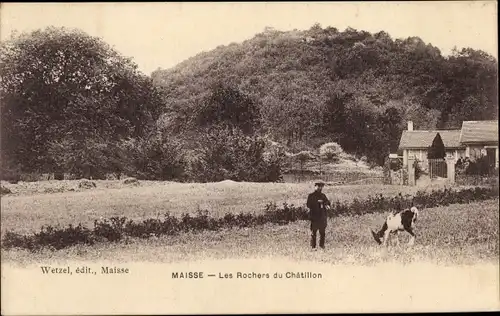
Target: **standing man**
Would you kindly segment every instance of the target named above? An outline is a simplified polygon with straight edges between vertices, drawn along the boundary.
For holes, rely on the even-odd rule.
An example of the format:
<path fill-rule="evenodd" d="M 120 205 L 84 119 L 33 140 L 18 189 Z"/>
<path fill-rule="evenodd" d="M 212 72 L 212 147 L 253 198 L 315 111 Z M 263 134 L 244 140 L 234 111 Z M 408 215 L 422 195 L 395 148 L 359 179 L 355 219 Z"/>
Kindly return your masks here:
<path fill-rule="evenodd" d="M 325 248 L 325 232 L 327 225 L 327 210 L 330 209 L 331 204 L 326 196 L 322 191 L 325 184 L 323 181 L 316 181 L 315 184 L 315 191 L 308 195 L 307 206 L 310 210 L 311 230 L 311 246 L 315 251 L 316 247 L 317 233 L 319 230 L 320 236 L 319 246 L 323 249 Z"/>

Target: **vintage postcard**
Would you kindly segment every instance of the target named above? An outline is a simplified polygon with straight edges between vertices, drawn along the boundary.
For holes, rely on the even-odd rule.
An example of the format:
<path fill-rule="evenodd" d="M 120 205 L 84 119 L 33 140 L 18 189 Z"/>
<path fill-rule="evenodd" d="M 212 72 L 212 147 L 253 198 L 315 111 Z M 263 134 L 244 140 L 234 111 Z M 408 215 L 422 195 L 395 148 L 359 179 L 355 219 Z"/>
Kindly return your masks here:
<path fill-rule="evenodd" d="M 2 3 L 0 7 L 1 205 L 1 314 L 8 315 L 226 314 L 490 311 L 500 310 L 499 265 L 499 195 L 497 1 L 402 2 L 92 3 Z"/>

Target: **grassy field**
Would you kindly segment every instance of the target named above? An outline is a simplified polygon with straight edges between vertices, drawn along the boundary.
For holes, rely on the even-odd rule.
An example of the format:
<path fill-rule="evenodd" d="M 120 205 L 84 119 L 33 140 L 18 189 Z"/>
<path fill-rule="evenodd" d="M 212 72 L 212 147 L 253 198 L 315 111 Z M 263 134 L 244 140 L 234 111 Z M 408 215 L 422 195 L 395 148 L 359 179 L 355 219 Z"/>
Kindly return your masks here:
<path fill-rule="evenodd" d="M 61 262 L 75 260 L 93 261 L 102 260 L 109 260 L 121 262 L 173 262 L 198 260 L 244 258 L 282 258 L 342 264 L 353 264 L 370 265 L 379 263 L 396 262 L 400 263 L 427 262 L 443 264 L 476 264 L 480 262 L 498 263 L 499 247 L 499 217 L 498 200 L 484 202 L 433 208 L 423 210 L 416 231 L 418 238 L 414 247 L 407 247 L 408 235 L 400 236 L 401 245 L 386 251 L 375 243 L 369 233 L 369 228 L 378 229 L 384 220 L 384 214 L 370 214 L 352 217 L 337 217 L 330 220 L 327 235 L 327 247 L 325 251 L 312 252 L 309 248 L 309 237 L 308 222 L 302 221 L 283 226 L 271 225 L 248 229 L 230 229 L 217 232 L 188 233 L 172 237 L 164 237 L 145 240 L 131 239 L 124 242 L 113 244 L 109 243 L 92 246 L 77 246 L 54 252 L 46 250 L 35 254 L 22 250 L 2 251 L 2 261 L 26 264 L 37 262 Z"/>
<path fill-rule="evenodd" d="M 9 186 L 15 194 L 2 196 L 1 201 L 1 233 L 10 230 L 20 233 L 30 233 L 39 230 L 42 225 L 62 225 L 75 224 L 93 225 L 94 220 L 102 217 L 125 216 L 130 219 L 139 220 L 158 216 L 168 212 L 174 215 L 185 213 L 194 213 L 199 209 L 208 210 L 213 217 L 222 216 L 227 213 L 254 212 L 258 213 L 263 211 L 266 204 L 273 201 L 279 204 L 285 202 L 296 205 L 304 205 L 308 193 L 313 191 L 312 183 L 243 183 L 228 181 L 204 184 L 195 183 L 155 182 L 149 181 L 143 182 L 138 186 L 123 186 L 120 181 L 95 181 L 97 187 L 93 189 L 77 189 L 78 181 L 47 181 L 36 183 L 23 183 Z M 413 194 L 419 190 L 429 191 L 441 187 L 440 185 L 421 187 L 369 185 L 346 185 L 344 186 L 328 186 L 323 190 L 332 201 L 348 201 L 378 194 L 390 197 L 399 194 Z M 67 191 L 59 193 L 39 193 L 62 187 L 66 190 L 74 187 L 76 191 Z"/>
<path fill-rule="evenodd" d="M 89 246 L 79 245 L 56 251 L 46 249 L 35 253 L 24 250 L 1 250 L 2 285 L 7 284 L 9 290 L 2 294 L 2 314 L 9 314 L 70 314 L 76 311 L 89 314 L 131 313 L 164 314 L 232 313 L 363 312 L 401 312 L 498 310 L 499 200 L 423 209 L 416 227 L 417 240 L 413 248 L 406 245 L 408 234 L 400 236 L 401 246 L 385 248 L 376 244 L 368 230 L 380 228 L 385 214 L 378 213 L 347 217 L 339 216 L 329 220 L 326 251 L 312 252 L 309 246 L 309 225 L 307 221 L 298 221 L 282 226 L 269 224 L 247 229 L 227 229 L 145 239 L 126 239 L 118 243 L 105 242 Z M 88 222 L 101 216 L 121 215 L 142 218 L 154 216 L 158 210 L 168 210 L 175 213 L 191 211 L 201 204 L 210 206 L 214 213 L 249 211 L 261 211 L 268 201 L 301 203 L 311 188 L 308 184 L 260 184 L 223 182 L 215 184 L 196 184 L 148 183 L 146 187 L 114 187 L 110 183 L 92 190 L 49 194 L 21 194 L 2 197 L 2 229 L 12 229 L 16 231 L 36 230 L 43 224 Z M 248 273 L 299 272 L 308 271 L 323 274 L 323 279 L 231 279 L 177 280 L 170 277 L 171 273 L 185 270 L 209 273 Z M 325 188 L 326 193 L 333 199 L 349 200 L 377 193 L 392 196 L 400 192 L 410 194 L 421 188 L 383 186 L 343 186 Z M 130 269 L 131 274 L 110 276 L 64 275 L 54 276 L 47 283 L 47 276 L 40 273 L 40 265 L 69 266 L 73 269 L 84 266 L 99 272 L 102 266 L 116 265 Z M 70 293 L 61 300 L 62 290 Z M 304 296 L 314 299 L 304 301 Z"/>

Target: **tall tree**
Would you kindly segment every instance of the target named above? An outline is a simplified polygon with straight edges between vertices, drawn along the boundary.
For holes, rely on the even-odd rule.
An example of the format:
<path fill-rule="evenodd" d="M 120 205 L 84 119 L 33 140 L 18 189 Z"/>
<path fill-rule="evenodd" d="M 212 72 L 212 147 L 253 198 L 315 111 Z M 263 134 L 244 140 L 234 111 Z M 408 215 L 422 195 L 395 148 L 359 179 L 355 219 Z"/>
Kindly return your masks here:
<path fill-rule="evenodd" d="M 431 146 L 429 147 L 428 152 L 427 158 L 430 159 L 444 159 L 446 154 L 445 149 L 445 147 L 441 137 L 439 133 L 437 133 L 433 141 Z"/>
<path fill-rule="evenodd" d="M 137 66 L 128 58 L 122 56 L 99 38 L 90 36 L 82 31 L 71 29 L 50 27 L 45 29 L 13 36 L 0 46 L 0 73 L 1 135 L 2 163 L 7 159 L 20 163 L 24 171 L 51 171 L 55 164 L 48 151 L 51 141 L 68 141 L 83 146 L 85 139 L 96 137 L 106 140 L 115 140 L 122 137 L 137 136 L 143 133 L 155 123 L 161 109 L 162 100 L 160 91 L 152 85 L 152 81 L 137 70 Z"/>
<path fill-rule="evenodd" d="M 213 86 L 210 93 L 199 109 L 195 119 L 198 125 L 203 126 L 218 126 L 223 125 L 232 129 L 237 128 L 247 134 L 253 133 L 260 126 L 259 117 L 259 109 L 255 102 L 248 96 L 242 93 L 237 89 L 219 82 Z"/>

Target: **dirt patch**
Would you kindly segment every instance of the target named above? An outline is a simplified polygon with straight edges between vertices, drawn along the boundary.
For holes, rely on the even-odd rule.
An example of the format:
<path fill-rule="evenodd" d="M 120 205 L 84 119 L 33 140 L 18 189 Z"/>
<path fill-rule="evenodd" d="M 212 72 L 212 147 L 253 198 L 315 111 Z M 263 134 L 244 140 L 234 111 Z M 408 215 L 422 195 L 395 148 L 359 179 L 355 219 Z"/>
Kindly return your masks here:
<path fill-rule="evenodd" d="M 91 189 L 96 188 L 96 184 L 92 181 L 85 179 L 81 179 L 78 184 L 78 188 L 83 189 Z"/>
<path fill-rule="evenodd" d="M 81 180 L 54 180 L 31 182 L 26 182 L 20 181 L 17 183 L 10 183 L 6 181 L 1 182 L 2 187 L 10 190 L 12 192 L 8 195 L 15 195 L 13 196 L 21 195 L 48 194 L 79 191 L 86 191 L 90 189 L 115 189 L 122 188 L 126 186 L 130 186 L 130 184 L 125 184 L 119 180 L 87 180 L 95 184 L 83 184 L 80 188 L 80 184 L 84 179 Z M 157 185 L 163 182 L 159 181 L 138 181 L 135 186 L 146 186 Z"/>
<path fill-rule="evenodd" d="M 217 182 L 217 184 L 226 185 L 233 185 L 238 183 L 238 182 L 231 180 L 222 180 L 224 181 Z"/>
<path fill-rule="evenodd" d="M 127 179 L 122 180 L 122 183 L 125 185 L 139 185 L 139 181 L 135 178 L 131 177 L 129 178 L 125 178 Z"/>

